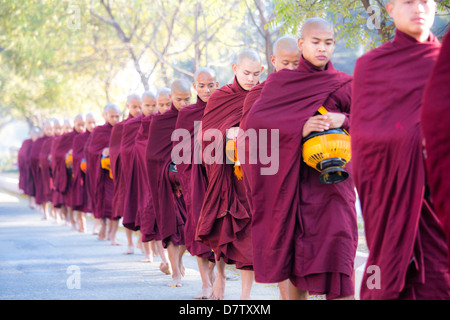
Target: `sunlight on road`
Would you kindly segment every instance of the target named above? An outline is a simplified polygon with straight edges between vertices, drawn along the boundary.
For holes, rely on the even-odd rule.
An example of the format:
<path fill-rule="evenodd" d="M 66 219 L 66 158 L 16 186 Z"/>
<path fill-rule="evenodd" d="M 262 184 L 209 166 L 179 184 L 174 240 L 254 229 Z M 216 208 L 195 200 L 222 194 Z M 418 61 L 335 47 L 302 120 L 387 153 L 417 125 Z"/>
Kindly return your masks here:
<path fill-rule="evenodd" d="M 19 201 L 20 200 L 16 197 L 9 195 L 5 193 L 0 192 L 0 203 L 18 203 Z"/>

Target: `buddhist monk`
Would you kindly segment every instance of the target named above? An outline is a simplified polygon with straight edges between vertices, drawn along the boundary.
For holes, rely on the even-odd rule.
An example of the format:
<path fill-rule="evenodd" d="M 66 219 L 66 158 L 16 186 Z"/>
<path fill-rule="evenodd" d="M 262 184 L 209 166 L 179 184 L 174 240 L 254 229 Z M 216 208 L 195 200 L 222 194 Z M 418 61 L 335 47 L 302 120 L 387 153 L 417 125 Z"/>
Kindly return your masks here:
<path fill-rule="evenodd" d="M 112 200 L 114 188 L 114 184 L 110 175 L 110 171 L 102 167 L 102 156 L 106 159 L 109 157 L 109 148 L 112 128 L 120 120 L 120 110 L 118 106 L 114 104 L 109 104 L 104 107 L 104 115 L 106 122 L 104 125 L 95 127 L 91 134 L 91 140 L 87 149 L 88 157 L 87 170 L 92 178 L 90 178 L 90 189 L 92 192 L 94 217 L 100 221 L 100 229 L 98 235 L 98 240 L 104 240 L 107 238 L 106 229 L 106 219 L 112 219 Z"/>
<path fill-rule="evenodd" d="M 137 181 L 138 179 L 137 171 L 135 163 L 136 157 L 135 139 L 141 124 L 142 118 L 142 101 L 141 96 L 138 96 L 133 99 L 128 99 L 130 102 L 126 104 L 131 118 L 123 124 L 123 129 L 120 147 L 120 161 L 122 178 L 124 187 L 123 204 L 123 210 L 122 214 L 123 218 L 122 223 L 126 230 L 128 242 L 128 248 L 126 252 L 127 254 L 133 253 L 134 249 L 133 244 L 133 231 L 136 231 L 140 229 L 136 226 L 136 220 L 138 201 Z M 137 247 L 141 243 L 138 239 Z"/>
<path fill-rule="evenodd" d="M 184 108 L 179 112 L 176 126 L 176 130 L 183 136 L 181 141 L 174 140 L 174 148 L 172 154 L 172 159 L 177 156 L 177 150 L 181 149 L 186 150 L 187 158 L 182 161 L 175 162 L 177 167 L 179 178 L 187 213 L 185 228 L 185 241 L 186 248 L 192 255 L 197 257 L 198 265 L 202 281 L 202 292 L 194 297 L 196 299 L 209 299 L 212 293 L 212 287 L 214 274 L 215 258 L 211 248 L 195 240 L 195 233 L 200 212 L 207 183 L 206 177 L 204 173 L 203 165 L 194 163 L 194 153 L 200 145 L 198 143 L 194 144 L 199 122 L 201 121 L 207 102 L 212 93 L 218 88 L 218 84 L 215 71 L 209 68 L 199 68 L 194 75 L 194 81 L 193 86 L 197 93 L 197 102 Z"/>
<path fill-rule="evenodd" d="M 437 39 L 430 31 L 435 15 L 436 5 L 434 1 L 398 1 L 389 1 L 386 8 L 396 27 L 394 40 L 367 53 L 357 60 L 354 73 L 351 126 L 353 166 L 355 183 L 360 199 L 369 254 L 361 288 L 361 299 L 449 299 L 449 281 L 447 271 L 447 248 L 442 227 L 435 213 L 428 188 L 425 170 L 423 136 L 420 126 L 420 113 L 424 88 L 439 54 L 440 45 Z"/>
<path fill-rule="evenodd" d="M 446 168 L 446 164 L 450 163 L 450 144 L 447 138 L 450 136 L 449 127 L 442 119 L 443 112 L 449 108 L 450 99 L 448 85 L 450 82 L 450 32 L 448 32 L 443 41 L 439 57 L 425 90 L 421 116 L 421 124 L 423 129 L 426 142 L 426 160 L 428 180 L 435 210 L 442 223 L 447 239 L 447 246 L 450 250 L 450 207 L 448 203 L 447 198 L 450 193 L 450 171 Z M 448 266 L 450 271 L 450 253 Z"/>
<path fill-rule="evenodd" d="M 54 183 L 56 175 L 55 176 L 56 168 L 56 161 L 52 160 L 56 158 L 56 147 L 58 144 L 60 139 L 63 132 L 63 127 L 60 121 L 56 119 L 53 119 L 54 137 L 52 142 L 50 156 L 49 158 L 51 175 L 52 185 L 52 205 L 53 209 L 52 213 L 55 219 L 55 222 L 58 223 L 62 221 L 66 222 L 66 213 L 64 207 L 64 199 L 62 193 L 56 190 Z"/>
<path fill-rule="evenodd" d="M 242 179 L 237 177 L 234 172 L 234 165 L 225 163 L 224 142 L 232 128 L 236 129 L 242 116 L 243 103 L 247 94 L 259 81 L 263 68 L 259 54 L 252 50 L 245 50 L 238 54 L 236 63 L 232 67 L 235 77 L 233 83 L 224 86 L 214 92 L 209 99 L 202 118 L 202 134 L 198 136 L 202 141 L 202 157 L 209 183 L 205 194 L 196 232 L 196 239 L 211 247 L 215 254 L 217 263 L 217 275 L 213 287 L 212 299 L 224 299 L 226 277 L 225 272 L 225 264 L 235 264 L 237 269 L 241 271 L 242 288 L 241 299 L 249 299 L 254 277 L 251 245 L 251 216 Z M 213 142 L 209 136 L 208 130 L 215 135 Z M 233 131 L 231 139 L 235 137 L 237 131 Z"/>
<path fill-rule="evenodd" d="M 51 208 L 50 202 L 52 194 L 51 191 L 51 186 L 50 171 L 48 159 L 50 153 L 52 140 L 53 140 L 53 124 L 51 120 L 47 120 L 44 124 L 43 129 L 44 136 L 42 138 L 42 145 L 39 151 L 39 168 L 41 179 L 41 189 L 38 193 L 39 197 L 37 199 L 36 203 L 41 206 L 43 213 L 43 219 L 48 220 Z"/>
<path fill-rule="evenodd" d="M 271 62 L 275 69 L 275 72 L 285 69 L 294 70 L 298 67 L 301 57 L 301 53 L 299 49 L 297 39 L 289 36 L 284 36 L 276 41 L 273 47 L 273 54 L 271 57 Z M 264 86 L 265 82 L 262 82 L 254 87 L 247 95 L 244 102 L 242 118 L 240 124 L 241 129 L 245 127 L 245 120 L 251 107 L 259 97 Z M 288 279 L 279 284 L 280 294 L 280 298 L 284 300 L 288 299 L 289 287 Z M 246 186 L 246 193 L 250 208 L 252 208 L 250 194 L 249 186 L 251 185 L 248 181 L 249 177 L 245 173 L 245 164 L 242 164 L 244 185 Z M 241 137 L 237 138 L 241 140 Z"/>
<path fill-rule="evenodd" d="M 172 280 L 168 285 L 172 287 L 181 287 L 184 274 L 184 268 L 182 259 L 185 249 L 184 228 L 186 217 L 186 208 L 180 187 L 176 169 L 171 160 L 172 142 L 171 137 L 176 124 L 178 113 L 184 107 L 190 104 L 191 94 L 191 85 L 187 80 L 179 79 L 172 83 L 170 97 L 172 104 L 169 110 L 153 117 L 149 131 L 149 138 L 147 146 L 147 152 L 148 164 L 147 168 L 153 204 L 155 209 L 157 226 L 164 246 L 167 250 L 172 270 Z"/>
<path fill-rule="evenodd" d="M 85 131 L 74 137 L 72 148 L 73 166 L 72 170 L 73 174 L 72 201 L 73 209 L 76 213 L 78 229 L 79 232 L 86 233 L 86 222 L 85 213 L 91 210 L 88 203 L 88 199 L 86 187 L 85 174 L 81 168 L 81 163 L 84 158 L 84 149 L 87 142 L 96 123 L 95 117 L 91 114 L 87 114 L 85 118 Z"/>
<path fill-rule="evenodd" d="M 124 120 L 115 124 L 112 130 L 109 149 L 109 154 L 111 161 L 111 167 L 114 184 L 114 190 L 112 207 L 113 213 L 113 219 L 110 219 L 111 227 L 110 240 L 112 245 L 120 245 L 115 240 L 115 234 L 116 234 L 119 221 L 123 216 L 124 206 L 124 199 L 126 192 L 125 178 L 122 171 L 121 156 L 121 144 L 124 126 L 128 121 L 140 115 L 141 111 L 140 107 L 142 103 L 140 96 L 136 94 L 132 94 L 127 97 L 126 107 L 128 112 L 128 117 Z M 126 231 L 128 243 L 128 247 L 123 254 L 130 254 L 134 253 L 134 248 L 132 238 L 132 231 L 127 228 Z"/>
<path fill-rule="evenodd" d="M 353 268 L 357 242 L 357 233 L 354 186 L 351 177 L 338 184 L 322 184 L 319 179 L 320 173 L 302 161 L 302 140 L 315 130 L 319 132 L 333 128 L 348 129 L 351 91 L 351 76 L 336 70 L 330 60 L 335 44 L 333 26 L 326 20 L 319 18 L 311 18 L 304 23 L 298 44 L 302 55 L 298 68 L 294 70 L 280 70 L 268 76 L 259 98 L 253 105 L 248 114 L 244 130 L 255 130 L 259 139 L 265 137 L 265 141 L 257 150 L 254 144 L 250 144 L 250 153 L 254 152 L 259 157 L 254 165 L 239 155 L 240 162 L 247 163 L 244 170 L 248 179 L 252 209 L 252 231 L 255 278 L 257 282 L 270 283 L 290 280 L 289 299 L 306 299 L 309 294 L 324 294 L 330 299 L 352 298 L 354 293 Z M 262 160 L 263 154 L 278 156 L 269 163 Z M 322 105 L 329 111 L 323 116 L 315 116 Z M 350 170 L 350 163 L 345 169 Z"/>
<path fill-rule="evenodd" d="M 32 179 L 32 175 L 30 165 L 30 153 L 32 146 L 33 142 L 37 139 L 38 136 L 36 127 L 32 127 L 29 133 L 30 138 L 23 141 L 22 145 L 18 153 L 19 180 L 19 189 L 28 197 L 29 203 L 29 208 L 34 208 L 34 184 Z"/>
<path fill-rule="evenodd" d="M 151 254 L 155 255 L 159 254 L 161 258 L 160 271 L 166 274 L 171 274 L 171 270 L 169 262 L 162 244 L 161 237 L 156 221 L 156 214 L 150 189 L 150 180 L 148 172 L 148 167 L 150 164 L 146 155 L 149 136 L 149 130 L 152 119 L 157 114 L 161 114 L 167 111 L 167 104 L 171 105 L 170 92 L 170 88 L 159 89 L 155 97 L 150 93 L 144 93 L 142 98 L 143 102 L 142 106 L 143 114 L 146 115 L 142 122 L 135 141 L 137 156 L 139 175 L 141 178 L 138 182 L 139 203 L 138 208 L 138 220 L 143 246 L 144 244 L 144 253 L 146 257 L 142 262 L 151 262 L 153 258 Z M 155 110 L 157 113 L 150 113 L 150 110 Z"/>

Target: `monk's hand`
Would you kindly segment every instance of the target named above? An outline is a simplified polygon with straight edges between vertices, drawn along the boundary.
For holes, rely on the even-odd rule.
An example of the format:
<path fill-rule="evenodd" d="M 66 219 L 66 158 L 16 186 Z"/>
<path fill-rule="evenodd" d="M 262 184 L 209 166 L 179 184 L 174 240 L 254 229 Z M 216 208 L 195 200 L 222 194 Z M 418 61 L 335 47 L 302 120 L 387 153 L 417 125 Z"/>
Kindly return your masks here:
<path fill-rule="evenodd" d="M 328 112 L 324 115 L 328 118 L 325 121 L 329 123 L 329 129 L 332 129 L 341 128 L 346 118 L 344 114 Z"/>
<path fill-rule="evenodd" d="M 102 154 L 104 157 L 108 157 L 109 155 L 109 148 L 104 148 L 102 152 Z"/>
<path fill-rule="evenodd" d="M 322 132 L 330 129 L 330 123 L 331 122 L 327 121 L 328 117 L 327 118 L 328 112 L 327 115 L 320 115 L 314 116 L 308 119 L 305 124 L 303 128 L 303 137 L 309 136 L 308 135 L 312 132 Z"/>

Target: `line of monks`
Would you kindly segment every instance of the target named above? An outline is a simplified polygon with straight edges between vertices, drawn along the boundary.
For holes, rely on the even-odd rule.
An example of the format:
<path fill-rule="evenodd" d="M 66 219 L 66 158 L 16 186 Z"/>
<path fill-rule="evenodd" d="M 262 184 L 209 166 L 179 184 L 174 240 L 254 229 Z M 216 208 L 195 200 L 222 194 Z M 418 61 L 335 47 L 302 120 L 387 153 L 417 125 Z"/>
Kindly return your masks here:
<path fill-rule="evenodd" d="M 333 25 L 321 18 L 310 18 L 303 24 L 300 40 L 284 36 L 275 43 L 272 60 L 275 70 L 263 83 L 259 81 L 263 69 L 259 55 L 253 50 L 242 50 L 233 66 L 234 82 L 219 88 L 214 70 L 200 67 L 195 74 L 193 87 L 197 93 L 196 103 L 191 104 L 191 83 L 179 79 L 156 94 L 130 95 L 127 100 L 128 118 L 120 122 L 120 109 L 112 103 L 104 108 L 105 125 L 96 126 L 92 116 L 76 116 L 73 127 L 46 123 L 43 136 L 33 142 L 25 140 L 18 162 L 29 162 L 30 174 L 21 171 L 20 187 L 42 205 L 49 203 L 71 220 L 77 210 L 81 229 L 83 212 L 92 212 L 100 225 L 99 237 L 115 242 L 114 236 L 120 218 L 130 237 L 138 229 L 148 257 L 157 249 L 163 259 L 165 247 L 169 256 L 161 264 L 161 271 L 173 274 L 169 286 L 180 287 L 184 276 L 183 257 L 185 250 L 197 258 L 202 281 L 202 293 L 195 298 L 223 299 L 225 291 L 225 264 L 234 264 L 241 273 L 242 288 L 241 299 L 249 299 L 253 282 L 278 283 L 281 299 L 305 299 L 308 294 L 325 294 L 328 299 L 352 299 L 354 295 L 354 262 L 358 240 L 355 204 L 357 190 L 361 204 L 369 255 L 361 289 L 361 299 L 450 299 L 448 247 L 449 229 L 448 191 L 450 179 L 448 175 L 449 125 L 439 117 L 444 114 L 443 97 L 449 95 L 449 35 L 445 40 L 443 49 L 431 31 L 436 7 L 433 1 L 389 1 L 387 8 L 397 28 L 394 40 L 364 55 L 357 61 L 353 77 L 335 69 L 330 60 L 335 44 Z M 352 139 L 352 161 L 345 166 L 351 177 L 337 184 L 324 184 L 319 181 L 320 173 L 302 161 L 302 139 L 314 132 L 322 132 L 340 127 L 350 132 Z M 273 174 L 261 174 L 267 163 L 258 158 L 255 162 L 244 161 L 249 152 L 238 155 L 240 163 L 230 164 L 217 160 L 217 145 L 223 149 L 232 127 L 244 130 L 278 130 L 278 144 L 258 145 L 268 154 L 278 153 L 278 171 Z M 184 143 L 191 161 L 173 162 L 173 150 L 179 150 L 179 143 Z M 182 139 L 173 139 L 173 132 L 179 129 L 186 134 Z M 205 133 L 211 128 L 221 135 L 214 139 Z M 447 152 L 447 160 L 442 161 L 435 151 Z M 203 157 L 200 164 L 192 160 L 200 153 Z M 322 105 L 328 112 L 323 115 L 316 112 Z M 29 176 L 33 176 L 34 184 L 26 182 Z M 424 156 L 424 133 L 427 148 Z"/>

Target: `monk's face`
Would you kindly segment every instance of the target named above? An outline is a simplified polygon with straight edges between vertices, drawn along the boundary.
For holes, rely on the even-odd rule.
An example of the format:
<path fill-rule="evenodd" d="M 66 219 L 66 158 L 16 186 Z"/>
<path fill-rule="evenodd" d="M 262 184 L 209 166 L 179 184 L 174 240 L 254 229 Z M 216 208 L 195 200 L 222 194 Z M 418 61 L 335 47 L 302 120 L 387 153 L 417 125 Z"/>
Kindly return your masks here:
<path fill-rule="evenodd" d="M 58 123 L 54 125 L 54 135 L 56 136 L 60 136 L 62 133 L 62 126 Z"/>
<path fill-rule="evenodd" d="M 399 0 L 393 0 L 386 4 L 386 9 L 391 17 L 393 18 L 396 28 L 405 33 L 419 40 L 424 41 L 428 38 L 430 29 L 434 22 L 436 9 L 436 5 L 435 1 L 411 0 L 413 1 Z M 421 39 L 424 35 L 425 39 Z"/>
<path fill-rule="evenodd" d="M 82 119 L 76 119 L 74 123 L 74 127 L 75 131 L 79 133 L 85 130 L 85 121 Z"/>
<path fill-rule="evenodd" d="M 53 126 L 50 124 L 46 124 L 43 129 L 45 136 L 53 136 L 54 132 L 53 131 Z"/>
<path fill-rule="evenodd" d="M 216 80 L 216 78 L 211 75 L 207 73 L 200 73 L 195 80 L 194 85 L 193 83 L 194 88 L 196 91 L 198 96 L 203 102 L 207 102 L 212 93 L 217 89 L 219 84 Z"/>
<path fill-rule="evenodd" d="M 239 84 L 243 89 L 248 91 L 252 89 L 259 81 L 262 72 L 264 68 L 262 67 L 260 62 L 253 61 L 245 57 L 242 62 L 238 65 L 234 64 L 233 69 L 234 73 Z"/>
<path fill-rule="evenodd" d="M 72 131 L 73 129 L 72 125 L 70 123 L 66 122 L 65 122 L 63 126 L 63 133 L 68 133 Z"/>
<path fill-rule="evenodd" d="M 172 102 L 177 110 L 180 110 L 190 104 L 191 97 L 191 93 L 190 91 L 184 92 L 173 91 L 171 95 Z"/>
<path fill-rule="evenodd" d="M 334 31 L 330 29 L 326 28 L 310 26 L 307 32 L 305 32 L 304 39 L 299 39 L 299 47 L 302 52 L 304 58 L 312 64 L 317 67 L 324 69 L 329 61 L 335 48 Z"/>
<path fill-rule="evenodd" d="M 162 114 L 163 113 L 170 109 L 172 102 L 170 97 L 162 95 L 157 97 L 157 102 L 158 112 Z"/>
<path fill-rule="evenodd" d="M 271 57 L 271 61 L 276 71 L 281 71 L 279 70 L 286 69 L 293 70 L 297 69 L 301 56 L 301 52 L 298 50 L 280 49 L 278 53 L 276 55 L 272 56 Z"/>
<path fill-rule="evenodd" d="M 141 109 L 142 101 L 139 99 L 133 98 L 127 103 L 127 107 L 131 116 L 136 117 L 138 117 L 141 113 Z"/>
<path fill-rule="evenodd" d="M 96 126 L 96 122 L 94 118 L 92 117 L 87 117 L 86 120 L 86 130 L 90 132 L 92 132 L 92 131 L 95 127 Z"/>
<path fill-rule="evenodd" d="M 141 108 L 142 110 L 143 115 L 146 116 L 157 112 L 156 100 L 151 98 L 152 97 L 145 96 L 143 99 Z"/>
<path fill-rule="evenodd" d="M 112 126 L 114 126 L 118 121 L 119 123 L 120 117 L 120 112 L 113 109 L 112 109 L 107 112 L 108 123 Z"/>

